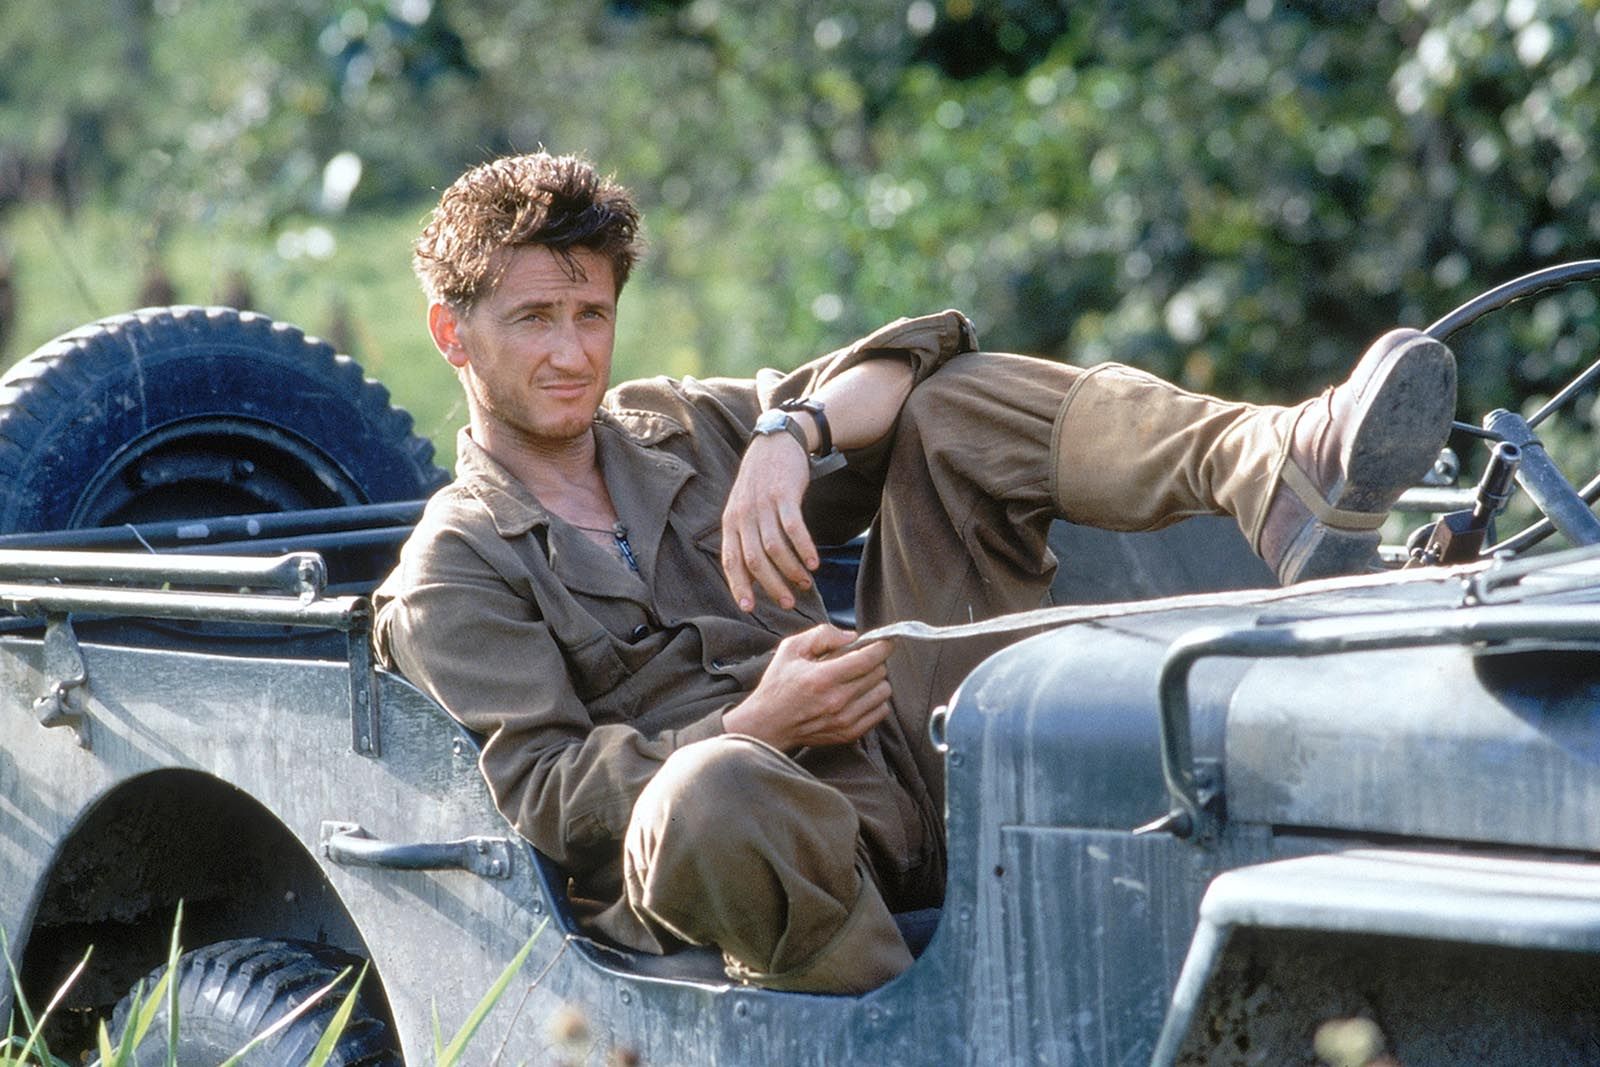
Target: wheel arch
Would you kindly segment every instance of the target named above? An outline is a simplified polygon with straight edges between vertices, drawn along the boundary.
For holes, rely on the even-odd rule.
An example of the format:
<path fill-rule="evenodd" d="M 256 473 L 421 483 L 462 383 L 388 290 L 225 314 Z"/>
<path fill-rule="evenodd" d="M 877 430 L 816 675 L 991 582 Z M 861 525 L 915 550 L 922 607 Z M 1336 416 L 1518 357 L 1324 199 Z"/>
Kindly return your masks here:
<path fill-rule="evenodd" d="M 327 944 L 369 960 L 372 956 L 349 910 L 311 852 L 262 802 L 216 776 L 190 769 L 168 768 L 144 773 L 120 783 L 88 808 L 57 850 L 20 943 L 19 975 L 30 1006 L 44 1005 L 91 948 L 90 961 L 59 1010 L 58 1035 L 75 1044 L 74 1026 L 89 1026 L 141 978 L 165 961 L 181 903 L 180 942 L 186 949 L 244 935 Z M 375 964 L 367 979 L 386 1017 L 389 1011 Z"/>

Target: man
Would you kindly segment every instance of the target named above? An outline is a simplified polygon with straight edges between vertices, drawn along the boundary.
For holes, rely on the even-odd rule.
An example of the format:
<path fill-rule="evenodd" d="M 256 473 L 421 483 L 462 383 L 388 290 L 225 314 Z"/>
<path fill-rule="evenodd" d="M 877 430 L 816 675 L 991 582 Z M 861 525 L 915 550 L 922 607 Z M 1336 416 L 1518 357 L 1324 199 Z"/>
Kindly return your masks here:
<path fill-rule="evenodd" d="M 732 976 L 775 988 L 837 992 L 869 990 L 911 964 L 890 912 L 937 904 L 944 889 L 941 764 L 926 742 L 926 715 L 988 650 L 951 642 L 851 647 L 853 635 L 830 627 L 812 580 L 819 539 L 845 538 L 872 523 L 858 586 L 857 615 L 867 626 L 902 618 L 958 623 L 1040 605 L 1054 570 L 1045 535 L 1054 517 L 1119 529 L 1153 528 L 1196 513 L 1232 513 L 1283 581 L 1360 569 L 1370 561 L 1383 513 L 1438 453 L 1454 406 L 1454 361 L 1445 347 L 1413 331 L 1392 331 L 1371 348 L 1346 384 L 1296 408 L 1251 407 L 1197 396 L 1125 367 L 1080 368 L 978 351 L 970 323 L 956 311 L 900 322 L 792 372 L 749 381 L 649 379 L 608 389 L 618 299 L 636 257 L 637 214 L 626 192 L 577 159 L 539 154 L 497 160 L 470 170 L 445 192 L 415 251 L 433 341 L 461 378 L 469 407 L 455 482 L 435 496 L 378 597 L 378 653 L 485 738 L 481 766 L 505 817 L 571 876 L 570 893 L 587 928 L 637 950 L 666 953 L 688 942 L 719 946 Z"/>

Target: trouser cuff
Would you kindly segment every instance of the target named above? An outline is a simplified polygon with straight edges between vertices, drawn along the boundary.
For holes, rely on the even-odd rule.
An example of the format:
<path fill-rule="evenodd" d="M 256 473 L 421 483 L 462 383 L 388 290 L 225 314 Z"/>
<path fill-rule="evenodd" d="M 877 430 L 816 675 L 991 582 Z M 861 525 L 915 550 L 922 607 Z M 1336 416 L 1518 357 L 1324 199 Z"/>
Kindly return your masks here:
<path fill-rule="evenodd" d="M 724 955 L 725 969 L 728 976 L 743 983 L 778 990 L 819 993 L 858 994 L 875 989 L 909 968 L 913 959 L 883 899 L 873 882 L 863 873 L 857 901 L 834 936 L 809 959 L 784 973 L 763 972 Z"/>

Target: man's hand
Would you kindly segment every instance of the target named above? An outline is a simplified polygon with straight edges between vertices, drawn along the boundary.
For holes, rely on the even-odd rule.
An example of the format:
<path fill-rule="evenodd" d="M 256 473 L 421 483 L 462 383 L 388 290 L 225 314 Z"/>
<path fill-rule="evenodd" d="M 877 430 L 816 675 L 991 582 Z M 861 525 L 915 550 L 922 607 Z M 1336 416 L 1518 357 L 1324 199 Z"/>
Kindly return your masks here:
<path fill-rule="evenodd" d="M 891 650 L 889 642 L 874 642 L 836 656 L 832 654 L 856 638 L 856 634 L 825 624 L 787 638 L 778 645 L 773 658 L 756 689 L 738 705 L 723 714 L 724 730 L 755 737 L 787 752 L 802 747 L 852 743 L 886 718 L 890 711 L 890 690 L 885 663 Z"/>
<path fill-rule="evenodd" d="M 810 479 L 809 459 L 798 441 L 786 433 L 755 436 L 747 448 L 722 515 L 722 566 L 729 588 L 742 611 L 754 611 L 756 585 L 787 611 L 795 605 L 794 590 L 811 588 L 811 573 L 819 566 L 819 556 L 802 518 L 801 503 Z"/>

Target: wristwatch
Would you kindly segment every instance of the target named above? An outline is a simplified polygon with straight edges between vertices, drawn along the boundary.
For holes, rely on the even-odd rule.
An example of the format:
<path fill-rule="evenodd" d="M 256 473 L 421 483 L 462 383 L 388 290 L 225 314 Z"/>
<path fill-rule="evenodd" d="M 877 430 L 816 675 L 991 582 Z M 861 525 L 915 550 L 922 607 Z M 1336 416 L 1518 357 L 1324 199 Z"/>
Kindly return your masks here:
<path fill-rule="evenodd" d="M 771 435 L 785 431 L 796 439 L 807 453 L 812 480 L 845 466 L 845 456 L 833 447 L 831 430 L 825 414 L 825 407 L 821 402 L 809 399 L 783 401 L 777 408 L 762 412 L 755 422 L 753 429 L 756 435 Z M 804 411 L 811 415 L 818 431 L 819 443 L 816 456 L 811 454 L 804 428 L 792 415 L 793 411 Z"/>

